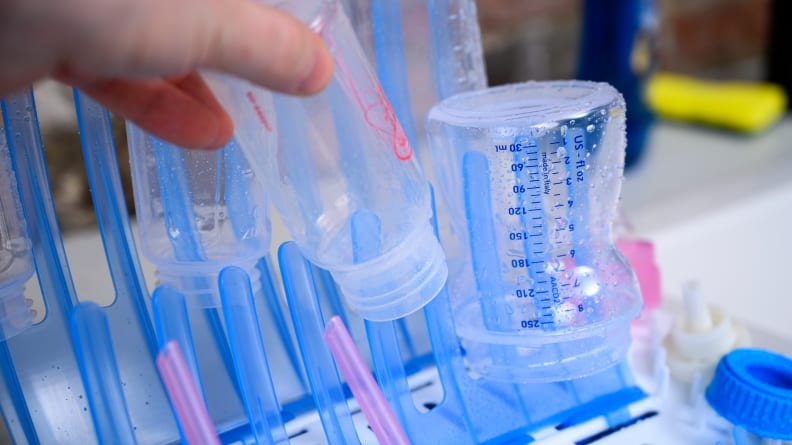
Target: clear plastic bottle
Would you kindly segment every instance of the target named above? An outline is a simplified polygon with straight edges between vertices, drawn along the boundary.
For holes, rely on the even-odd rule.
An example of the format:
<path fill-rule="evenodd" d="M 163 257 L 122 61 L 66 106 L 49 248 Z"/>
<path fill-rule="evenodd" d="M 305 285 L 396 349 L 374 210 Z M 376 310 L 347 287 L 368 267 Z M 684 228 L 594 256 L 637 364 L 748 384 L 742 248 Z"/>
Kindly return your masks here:
<path fill-rule="evenodd" d="M 34 314 L 30 308 L 30 302 L 24 298 L 25 283 L 34 275 L 34 264 L 32 256 L 32 247 L 17 190 L 16 176 L 13 170 L 8 146 L 2 126 L 0 126 L 0 340 L 6 340 L 32 325 Z"/>
<path fill-rule="evenodd" d="M 429 109 L 441 100 L 458 93 L 486 88 L 487 82 L 480 32 L 475 0 L 406 0 L 392 1 L 370 0 L 343 0 L 344 7 L 370 61 L 375 65 L 378 78 L 406 134 L 418 156 L 423 173 L 430 183 L 435 183 L 424 126 Z M 461 237 L 449 226 L 442 200 L 435 201 L 439 235 L 443 246 L 450 275 L 454 275 L 464 263 L 466 257 L 461 246 L 450 241 Z"/>
<path fill-rule="evenodd" d="M 235 265 L 247 271 L 254 286 L 260 286 L 256 262 L 268 253 L 271 233 L 268 216 L 268 201 L 262 184 L 249 163 L 242 146 L 255 145 L 257 150 L 272 150 L 274 139 L 273 131 L 265 117 L 271 115 L 271 98 L 269 93 L 238 80 L 207 76 L 213 91 L 235 121 L 235 135 L 226 146 L 216 151 L 184 149 L 162 141 L 131 124 L 127 127 L 134 194 L 141 249 L 145 257 L 157 266 L 159 284 L 168 284 L 180 289 L 191 302 L 206 307 L 219 306 L 216 278 L 224 267 Z M 257 108 L 261 113 L 246 113 L 243 104 Z M 264 116 L 262 122 L 255 121 L 255 116 Z"/>
<path fill-rule="evenodd" d="M 471 260 L 449 284 L 457 331 L 466 349 L 466 358 L 474 372 L 496 379 L 522 382 L 564 380 L 596 373 L 623 360 L 629 345 L 629 322 L 641 309 L 640 295 L 631 269 L 614 247 L 611 232 L 620 189 L 624 160 L 624 103 L 619 93 L 607 84 L 576 81 L 560 81 L 517 84 L 457 95 L 441 102 L 430 111 L 427 128 L 439 194 L 445 202 L 450 222 L 465 244 Z"/>
<path fill-rule="evenodd" d="M 334 59 L 334 77 L 324 93 L 308 98 L 296 98 L 274 94 L 280 141 L 277 150 L 254 150 L 249 153 L 258 173 L 267 180 L 275 206 L 306 257 L 332 273 L 349 305 L 363 317 L 372 320 L 388 320 L 398 318 L 418 310 L 436 296 L 445 284 L 447 269 L 443 252 L 430 224 L 431 208 L 428 184 L 420 172 L 416 157 L 380 86 L 348 21 L 337 1 L 283 2 L 279 5 L 305 22 L 323 38 Z"/>

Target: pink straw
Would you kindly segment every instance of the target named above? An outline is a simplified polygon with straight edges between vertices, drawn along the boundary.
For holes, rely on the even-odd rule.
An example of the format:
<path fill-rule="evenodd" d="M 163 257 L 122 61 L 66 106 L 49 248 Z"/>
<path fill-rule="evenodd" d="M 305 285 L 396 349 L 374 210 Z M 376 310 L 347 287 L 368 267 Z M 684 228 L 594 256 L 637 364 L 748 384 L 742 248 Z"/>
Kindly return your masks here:
<path fill-rule="evenodd" d="M 340 318 L 334 315 L 327 324 L 323 336 L 335 360 L 341 374 L 346 381 L 362 412 L 369 423 L 375 436 L 381 445 L 411 445 L 405 433 L 389 406 Z"/>
<path fill-rule="evenodd" d="M 185 438 L 188 444 L 197 445 L 221 445 L 220 441 L 205 406 L 202 396 L 188 367 L 176 341 L 170 341 L 163 347 L 158 355 L 156 363 Z"/>

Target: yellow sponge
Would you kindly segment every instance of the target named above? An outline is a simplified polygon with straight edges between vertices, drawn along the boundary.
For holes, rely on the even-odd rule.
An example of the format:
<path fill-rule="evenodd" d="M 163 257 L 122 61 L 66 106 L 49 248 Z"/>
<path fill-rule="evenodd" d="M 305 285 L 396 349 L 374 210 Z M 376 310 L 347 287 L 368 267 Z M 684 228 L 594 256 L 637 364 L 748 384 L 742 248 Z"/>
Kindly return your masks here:
<path fill-rule="evenodd" d="M 726 82 L 706 81 L 668 73 L 657 73 L 649 81 L 647 92 L 647 99 L 650 107 L 658 114 L 666 118 L 723 127 L 742 132 L 760 132 L 778 120 L 785 112 L 787 99 L 783 89 L 777 85 L 768 83 L 730 81 Z"/>

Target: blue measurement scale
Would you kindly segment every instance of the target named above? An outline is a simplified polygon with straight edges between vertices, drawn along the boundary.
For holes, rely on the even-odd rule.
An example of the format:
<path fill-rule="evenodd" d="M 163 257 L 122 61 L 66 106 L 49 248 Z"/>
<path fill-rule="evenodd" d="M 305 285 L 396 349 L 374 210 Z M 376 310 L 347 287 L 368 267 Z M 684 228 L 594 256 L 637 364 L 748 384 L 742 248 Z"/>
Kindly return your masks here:
<path fill-rule="evenodd" d="M 574 300 L 574 289 L 581 285 L 574 272 L 575 257 L 581 250 L 575 248 L 580 226 L 576 221 L 576 210 L 585 204 L 575 199 L 586 186 L 586 153 L 584 129 L 563 126 L 538 137 L 534 135 L 521 135 L 506 142 L 492 144 L 491 153 L 490 181 L 494 235 L 501 278 L 501 285 L 488 284 L 501 290 L 501 301 L 510 307 L 486 310 L 498 302 L 482 302 L 485 313 L 494 312 L 502 318 L 487 323 L 488 328 L 500 331 L 528 331 L 536 329 L 551 331 L 585 310 L 585 303 Z"/>

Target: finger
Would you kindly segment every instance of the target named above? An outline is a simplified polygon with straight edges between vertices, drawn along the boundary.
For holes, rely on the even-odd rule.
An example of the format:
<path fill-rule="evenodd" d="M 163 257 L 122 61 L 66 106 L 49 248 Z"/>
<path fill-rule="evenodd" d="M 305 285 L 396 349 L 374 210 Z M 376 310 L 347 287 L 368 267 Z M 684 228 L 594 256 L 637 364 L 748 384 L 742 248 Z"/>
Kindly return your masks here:
<path fill-rule="evenodd" d="M 202 68 L 214 69 L 235 75 L 276 91 L 295 94 L 309 94 L 317 92 L 327 84 L 332 74 L 332 59 L 320 38 L 306 26 L 284 12 L 247 0 L 139 0 L 132 2 L 117 0 L 106 0 L 107 10 L 97 14 L 83 14 L 84 23 L 74 27 L 79 34 L 79 38 L 67 40 L 68 49 L 60 67 L 85 76 L 112 77 L 179 75 Z"/>
<path fill-rule="evenodd" d="M 230 139 L 233 133 L 233 125 L 229 117 L 198 74 L 193 73 L 171 80 L 129 80 L 117 79 L 82 82 L 77 78 L 66 75 L 59 76 L 61 80 L 74 85 L 117 114 L 133 122 L 144 130 L 160 138 L 186 148 L 212 149 L 224 146 Z"/>
<path fill-rule="evenodd" d="M 245 0 L 236 0 L 234 7 L 218 6 L 220 10 L 212 16 L 217 18 L 218 22 L 215 28 L 215 36 L 204 54 L 202 64 L 233 73 L 265 86 L 288 93 L 299 94 L 311 94 L 319 91 L 328 83 L 332 74 L 332 60 L 321 38 L 294 18 L 280 11 Z M 226 26 L 231 22 L 235 26 Z"/>

